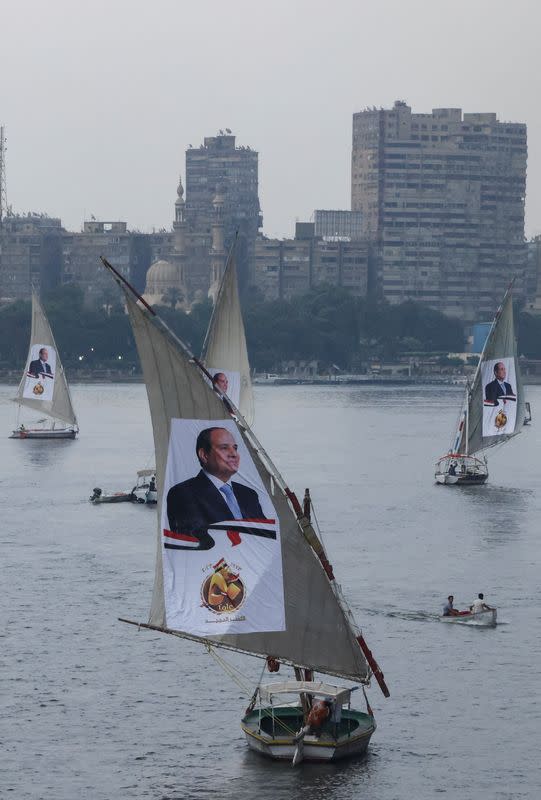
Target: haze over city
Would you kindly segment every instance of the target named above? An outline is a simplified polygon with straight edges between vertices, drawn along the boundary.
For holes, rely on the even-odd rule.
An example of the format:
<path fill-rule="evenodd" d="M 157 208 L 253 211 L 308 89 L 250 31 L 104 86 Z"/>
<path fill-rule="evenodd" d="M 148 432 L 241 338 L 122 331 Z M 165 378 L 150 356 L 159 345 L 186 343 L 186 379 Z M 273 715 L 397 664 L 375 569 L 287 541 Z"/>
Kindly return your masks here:
<path fill-rule="evenodd" d="M 368 106 L 391 107 L 395 99 L 404 99 L 418 113 L 439 107 L 460 107 L 464 112 L 493 111 L 500 120 L 526 123 L 528 130 L 526 236 L 541 233 L 541 111 L 535 101 L 539 87 L 537 28 L 539 12 L 535 4 L 520 0 L 511 7 L 503 2 L 457 0 L 451 9 L 439 3 L 391 0 L 370 4 L 342 0 L 333 4 L 303 0 L 251 3 L 244 0 L 192 4 L 162 0 L 152 3 L 96 0 L 92 5 L 56 0 L 46 4 L 31 0 L 27 4 L 4 3 L 2 22 L 0 120 L 7 132 L 7 195 L 14 212 L 37 211 L 61 217 L 64 227 L 78 231 L 85 218 L 124 219 L 132 229 L 169 228 L 178 175 L 184 172 L 184 151 L 228 126 L 237 137 L 237 142 L 259 151 L 259 184 L 265 234 L 272 236 L 292 236 L 295 219 L 309 219 L 315 208 L 350 208 L 351 114 Z"/>

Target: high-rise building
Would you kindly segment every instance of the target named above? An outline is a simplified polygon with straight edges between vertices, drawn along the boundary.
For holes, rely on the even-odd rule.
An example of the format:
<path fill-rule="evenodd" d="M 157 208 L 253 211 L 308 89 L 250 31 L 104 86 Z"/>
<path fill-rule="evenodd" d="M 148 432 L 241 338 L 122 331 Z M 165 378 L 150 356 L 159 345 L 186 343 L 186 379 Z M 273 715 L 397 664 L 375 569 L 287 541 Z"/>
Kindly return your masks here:
<path fill-rule="evenodd" d="M 517 277 L 517 290 L 522 291 L 527 256 L 524 235 L 524 213 L 527 149 L 526 124 L 499 122 L 494 113 L 463 113 L 459 108 L 434 109 L 430 114 L 416 114 L 404 101 L 397 101 L 391 110 L 368 109 L 353 115 L 352 180 L 352 210 L 362 212 L 364 233 L 376 243 L 375 285 L 381 296 L 394 304 L 409 299 L 427 303 L 445 313 L 460 317 L 468 322 L 491 316 L 498 306 L 511 279 Z"/>
<path fill-rule="evenodd" d="M 216 252 L 212 242 L 212 227 L 216 224 L 217 212 L 215 197 L 220 196 L 219 211 L 223 222 L 224 250 L 228 252 L 238 232 L 236 255 L 240 286 L 251 282 L 255 273 L 255 242 L 258 231 L 262 224 L 258 194 L 258 153 L 249 147 L 235 145 L 235 137 L 228 130 L 213 137 L 207 137 L 199 148 L 189 148 L 186 152 L 186 216 L 192 244 L 191 266 L 197 271 L 194 256 L 199 241 L 199 252 L 208 255 L 207 282 L 211 277 L 210 260 L 216 261 Z"/>
<path fill-rule="evenodd" d="M 61 225 L 61 220 L 42 213 L 28 213 L 23 215 L 11 214 L 4 217 L 0 232 L 0 300 L 29 299 L 32 286 L 47 291 L 57 286 L 61 282 L 62 264 L 62 239 L 65 232 Z"/>

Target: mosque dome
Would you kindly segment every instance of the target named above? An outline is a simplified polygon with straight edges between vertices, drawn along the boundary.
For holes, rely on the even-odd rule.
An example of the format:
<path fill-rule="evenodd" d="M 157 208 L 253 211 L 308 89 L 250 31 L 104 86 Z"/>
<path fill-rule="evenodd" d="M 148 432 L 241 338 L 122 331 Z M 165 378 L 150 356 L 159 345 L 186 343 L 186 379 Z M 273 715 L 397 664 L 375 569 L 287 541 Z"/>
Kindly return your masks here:
<path fill-rule="evenodd" d="M 160 259 L 152 264 L 148 270 L 146 278 L 146 283 L 144 297 L 151 305 L 159 305 L 164 303 L 163 299 L 169 289 L 177 289 L 184 293 L 184 288 L 181 283 L 181 278 L 179 268 L 171 262 Z"/>

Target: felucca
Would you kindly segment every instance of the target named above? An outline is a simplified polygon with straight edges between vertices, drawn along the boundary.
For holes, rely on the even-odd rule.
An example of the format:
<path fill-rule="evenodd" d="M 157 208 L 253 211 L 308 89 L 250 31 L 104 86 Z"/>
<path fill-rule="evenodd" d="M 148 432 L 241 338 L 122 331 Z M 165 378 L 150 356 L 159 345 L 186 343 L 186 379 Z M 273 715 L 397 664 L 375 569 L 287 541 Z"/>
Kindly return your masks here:
<path fill-rule="evenodd" d="M 69 389 L 56 344 L 48 321 L 35 290 L 32 290 L 32 319 L 30 343 L 26 365 L 14 402 L 18 403 L 17 427 L 9 438 L 24 439 L 74 439 L 79 431 Z M 36 423 L 28 423 L 20 422 L 20 408 L 29 408 L 46 416 Z"/>
<path fill-rule="evenodd" d="M 241 724 L 249 747 L 272 758 L 294 760 L 334 760 L 364 752 L 377 725 L 367 700 L 366 713 L 351 708 L 351 693 L 360 686 L 364 690 L 373 673 L 386 697 L 389 693 L 384 678 L 351 614 L 309 517 L 308 498 L 303 509 L 231 399 L 213 388 L 208 371 L 112 266 L 101 258 L 125 292 L 126 304 L 143 370 L 153 426 L 158 496 L 157 555 L 153 598 L 148 624 L 123 619 L 137 626 L 200 642 L 224 664 L 217 650 L 232 650 L 263 659 L 271 673 L 286 665 L 294 668 L 294 677 L 259 685 L 247 692 L 250 700 Z M 326 677 L 315 680 L 315 672 L 354 682 L 357 686 L 335 684 Z"/>
<path fill-rule="evenodd" d="M 525 399 L 519 364 L 513 317 L 512 288 L 510 286 L 494 319 L 488 335 L 472 382 L 467 386 L 452 444 L 447 454 L 437 461 L 435 479 L 437 483 L 449 485 L 473 485 L 485 483 L 488 477 L 487 457 L 480 458 L 481 453 L 489 448 L 505 443 L 521 431 L 525 420 Z"/>

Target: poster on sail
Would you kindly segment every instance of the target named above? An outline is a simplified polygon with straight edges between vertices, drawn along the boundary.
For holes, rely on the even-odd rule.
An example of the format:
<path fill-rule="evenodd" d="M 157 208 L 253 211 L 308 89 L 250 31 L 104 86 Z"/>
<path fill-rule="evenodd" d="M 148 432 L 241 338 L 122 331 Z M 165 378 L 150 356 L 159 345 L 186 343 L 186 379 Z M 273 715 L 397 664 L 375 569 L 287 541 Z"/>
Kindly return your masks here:
<path fill-rule="evenodd" d="M 161 527 L 163 535 L 163 569 L 166 621 L 167 627 L 200 636 L 285 630 L 285 619 L 279 522 L 271 498 L 264 486 L 250 454 L 233 420 L 196 420 L 172 419 L 163 491 Z"/>
<path fill-rule="evenodd" d="M 27 399 L 40 400 L 51 402 L 53 398 L 55 374 L 56 372 L 56 351 L 51 345 L 35 344 L 30 347 L 28 360 L 28 364 L 23 392 L 23 397 Z"/>
<path fill-rule="evenodd" d="M 481 377 L 483 389 L 483 437 L 507 435 L 514 433 L 516 424 L 517 403 L 515 365 L 513 357 L 488 360 L 481 365 Z"/>
<path fill-rule="evenodd" d="M 226 394 L 237 408 L 239 406 L 240 398 L 240 373 L 235 371 L 211 368 L 207 369 L 212 378 L 212 387 L 220 394 Z"/>

